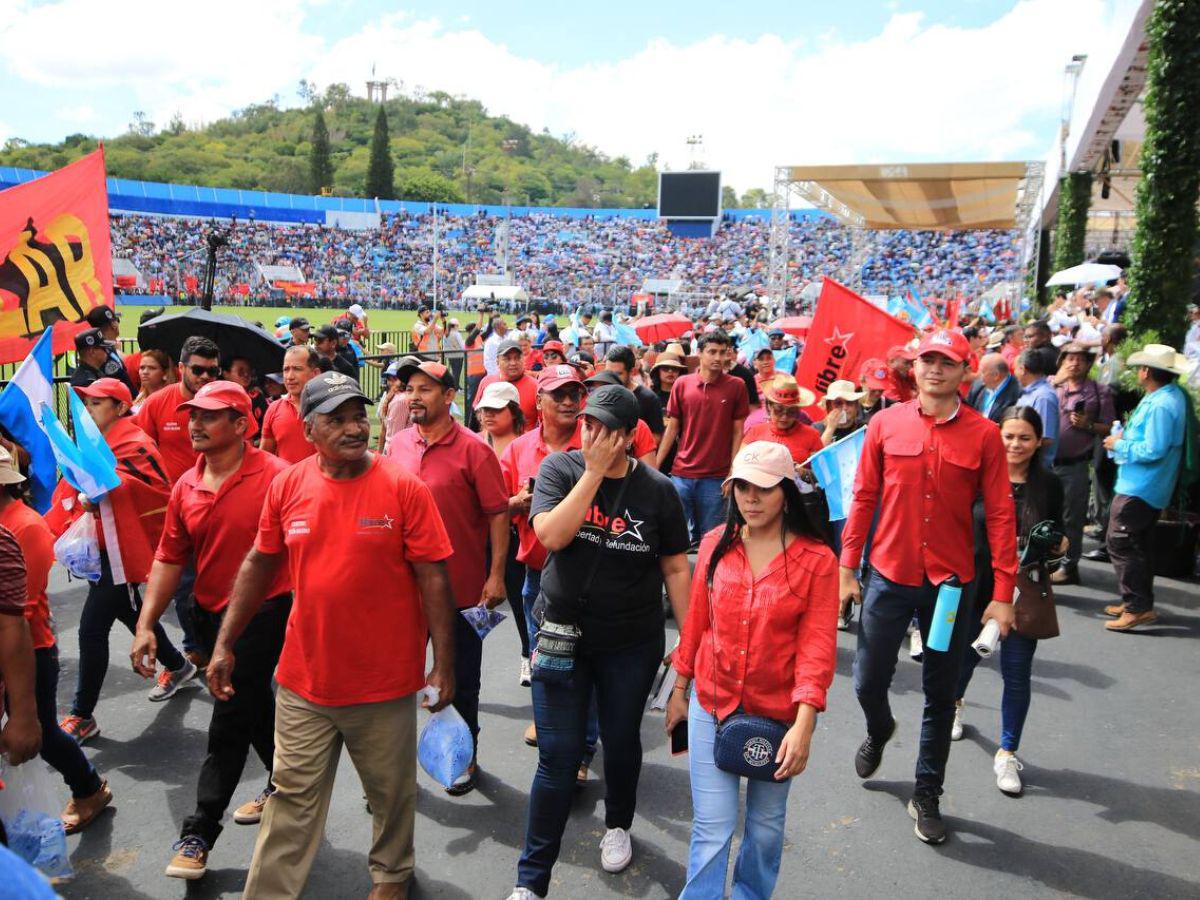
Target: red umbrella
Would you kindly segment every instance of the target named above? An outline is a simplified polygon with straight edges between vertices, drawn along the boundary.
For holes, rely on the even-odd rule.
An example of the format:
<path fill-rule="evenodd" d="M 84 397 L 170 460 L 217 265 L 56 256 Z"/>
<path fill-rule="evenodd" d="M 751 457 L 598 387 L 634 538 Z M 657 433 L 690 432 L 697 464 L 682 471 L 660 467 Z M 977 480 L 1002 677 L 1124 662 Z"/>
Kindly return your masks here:
<path fill-rule="evenodd" d="M 671 340 L 682 336 L 693 329 L 694 325 L 690 319 L 683 315 L 675 313 L 668 313 L 655 315 L 636 321 L 634 325 L 635 331 L 642 340 L 648 344 Z"/>
<path fill-rule="evenodd" d="M 778 329 L 795 336 L 800 337 L 806 336 L 812 325 L 812 317 L 808 316 L 793 316 L 781 318 L 770 325 L 768 330 L 773 330 Z"/>

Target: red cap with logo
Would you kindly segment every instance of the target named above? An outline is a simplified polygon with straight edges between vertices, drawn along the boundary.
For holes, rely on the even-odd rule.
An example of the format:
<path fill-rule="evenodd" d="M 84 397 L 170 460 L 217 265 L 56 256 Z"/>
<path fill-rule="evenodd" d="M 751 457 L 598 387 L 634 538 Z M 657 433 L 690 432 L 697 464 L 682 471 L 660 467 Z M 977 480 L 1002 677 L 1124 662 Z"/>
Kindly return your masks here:
<path fill-rule="evenodd" d="M 860 369 L 860 381 L 868 390 L 886 390 L 890 385 L 888 368 L 886 362 L 878 358 L 870 358 L 863 363 Z"/>
<path fill-rule="evenodd" d="M 895 345 L 887 351 L 886 359 L 890 362 L 892 359 L 899 358 L 911 361 L 915 359 L 917 353 L 911 350 L 905 345 Z"/>
<path fill-rule="evenodd" d="M 583 381 L 579 372 L 575 367 L 564 364 L 548 366 L 541 371 L 538 376 L 538 392 L 549 393 L 567 384 L 577 383 L 582 385 Z"/>
<path fill-rule="evenodd" d="M 133 399 L 130 389 L 125 383 L 116 378 L 104 377 L 97 380 L 85 387 L 74 386 L 75 392 L 82 397 L 109 398 L 132 405 Z"/>
<path fill-rule="evenodd" d="M 971 352 L 969 341 L 960 332 L 938 329 L 925 336 L 922 340 L 915 353 L 917 357 L 930 353 L 937 353 L 945 356 L 955 362 L 962 362 L 969 358 Z"/>
<path fill-rule="evenodd" d="M 232 409 L 247 417 L 251 417 L 251 400 L 244 388 L 240 384 L 227 380 L 217 380 L 203 385 L 192 398 L 177 405 L 177 411 L 196 409 L 214 411 L 226 409 Z"/>
<path fill-rule="evenodd" d="M 561 341 L 553 340 L 545 342 L 540 349 L 541 349 L 544 355 L 547 352 L 556 352 L 565 358 L 566 355 L 564 346 Z"/>

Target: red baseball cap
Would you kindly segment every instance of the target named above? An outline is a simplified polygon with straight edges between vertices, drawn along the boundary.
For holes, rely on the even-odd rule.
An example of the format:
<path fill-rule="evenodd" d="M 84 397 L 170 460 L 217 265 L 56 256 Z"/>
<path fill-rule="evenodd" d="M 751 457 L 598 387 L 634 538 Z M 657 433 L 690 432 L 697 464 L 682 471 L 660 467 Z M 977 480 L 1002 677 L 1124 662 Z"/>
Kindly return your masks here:
<path fill-rule="evenodd" d="M 878 358 L 871 358 L 864 361 L 860 369 L 859 381 L 870 390 L 886 390 L 890 385 L 888 368 L 886 362 Z"/>
<path fill-rule="evenodd" d="M 551 392 L 567 384 L 576 383 L 582 385 L 583 380 L 579 372 L 575 367 L 564 364 L 548 366 L 538 374 L 538 391 L 545 393 Z"/>
<path fill-rule="evenodd" d="M 971 350 L 968 340 L 960 332 L 937 329 L 923 338 L 915 353 L 918 357 L 928 353 L 937 353 L 945 356 L 955 362 L 963 362 L 970 356 Z"/>
<path fill-rule="evenodd" d="M 895 358 L 900 358 L 911 361 L 919 354 L 914 352 L 905 345 L 896 345 L 888 349 L 886 359 L 889 361 Z"/>
<path fill-rule="evenodd" d="M 118 379 L 110 377 L 103 377 L 85 387 L 74 386 L 75 392 L 80 396 L 104 398 L 117 400 L 132 406 L 133 398 L 130 389 L 126 384 Z"/>
<path fill-rule="evenodd" d="M 240 384 L 226 380 L 217 380 L 203 385 L 192 398 L 177 405 L 177 411 L 196 409 L 213 411 L 232 409 L 245 416 L 252 419 L 250 396 Z"/>
<path fill-rule="evenodd" d="M 561 341 L 554 340 L 544 342 L 541 348 L 543 354 L 551 351 L 559 353 L 565 360 L 566 356 L 565 348 Z"/>

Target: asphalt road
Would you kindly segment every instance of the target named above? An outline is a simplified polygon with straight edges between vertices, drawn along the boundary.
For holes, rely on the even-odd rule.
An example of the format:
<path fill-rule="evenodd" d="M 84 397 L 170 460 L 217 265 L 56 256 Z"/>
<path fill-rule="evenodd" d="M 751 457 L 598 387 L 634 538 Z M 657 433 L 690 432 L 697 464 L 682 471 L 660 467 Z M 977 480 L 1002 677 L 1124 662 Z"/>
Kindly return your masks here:
<path fill-rule="evenodd" d="M 1161 623 L 1152 633 L 1105 634 L 1098 608 L 1112 596 L 1111 567 L 1085 563 L 1086 586 L 1059 591 L 1060 638 L 1043 643 L 1034 662 L 1033 701 L 1021 751 L 1027 790 L 1019 800 L 998 793 L 990 767 L 999 731 L 1000 682 L 996 661 L 981 665 L 970 690 L 966 738 L 953 746 L 942 808 L 953 835 L 937 849 L 918 843 L 904 808 L 911 788 L 921 704 L 919 667 L 902 654 L 892 689 L 899 730 L 876 777 L 860 783 L 851 764 L 864 728 L 850 678 L 855 635 L 839 634 L 837 674 L 826 714 L 820 718 L 808 771 L 794 782 L 789 800 L 786 847 L 777 897 L 872 897 L 935 893 L 960 897 L 1196 898 L 1200 895 L 1200 598 L 1195 583 L 1161 582 L 1158 592 Z M 160 705 L 147 702 L 147 685 L 127 667 L 128 634 L 118 625 L 111 636 L 111 665 L 97 713 L 102 733 L 85 750 L 115 791 L 114 807 L 80 836 L 70 838 L 76 880 L 60 889 L 65 898 L 211 898 L 240 896 L 256 830 L 230 823 L 211 856 L 208 876 L 190 885 L 162 875 L 181 821 L 193 807 L 197 769 L 203 757 L 211 700 L 199 685 Z M 419 777 L 416 897 L 505 898 L 514 881 L 535 754 L 520 738 L 530 718 L 529 692 L 517 684 L 517 633 L 507 621 L 485 641 L 480 790 L 453 800 L 422 772 Z M 635 862 L 623 875 L 607 875 L 599 866 L 598 844 L 603 832 L 603 787 L 597 779 L 579 794 L 555 872 L 551 896 L 567 898 L 676 897 L 684 880 L 690 823 L 687 758 L 670 756 L 659 714 L 647 714 L 643 728 L 645 755 L 634 834 Z M 356 774 L 344 755 L 326 833 L 305 897 L 362 898 L 371 887 L 365 862 L 371 827 Z M 75 680 L 76 626 L 85 590 L 56 576 L 52 593 L 63 656 L 59 709 L 67 708 Z M 253 797 L 263 782 L 263 768 L 253 756 L 246 768 L 240 799 Z"/>

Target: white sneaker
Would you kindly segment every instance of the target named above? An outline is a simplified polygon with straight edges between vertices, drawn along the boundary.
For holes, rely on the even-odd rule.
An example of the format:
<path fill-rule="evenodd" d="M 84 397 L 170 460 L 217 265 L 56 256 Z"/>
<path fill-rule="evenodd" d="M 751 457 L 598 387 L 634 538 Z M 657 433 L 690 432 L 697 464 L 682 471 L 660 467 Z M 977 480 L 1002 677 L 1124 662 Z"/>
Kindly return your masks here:
<path fill-rule="evenodd" d="M 921 661 L 923 658 L 923 644 L 920 631 L 918 629 L 911 632 L 909 656 L 915 661 Z"/>
<path fill-rule="evenodd" d="M 994 760 L 994 768 L 997 778 L 997 786 L 1000 791 L 1011 796 L 1017 796 L 1021 794 L 1023 787 L 1019 773 L 1023 769 L 1023 765 L 1014 754 L 999 749 Z"/>
<path fill-rule="evenodd" d="M 956 704 L 953 722 L 951 732 L 951 741 L 958 741 L 962 739 L 964 731 L 963 724 L 963 713 L 965 706 L 965 700 L 957 700 Z"/>
<path fill-rule="evenodd" d="M 528 658 L 522 658 L 520 667 L 519 682 L 522 687 L 531 687 L 531 665 Z"/>
<path fill-rule="evenodd" d="M 199 670 L 196 665 L 185 657 L 185 665 L 174 672 L 164 669 L 158 673 L 155 686 L 148 693 L 148 699 L 153 702 L 165 701 L 174 695 L 183 684 L 197 676 Z"/>
<path fill-rule="evenodd" d="M 633 857 L 633 853 L 631 839 L 628 831 L 621 828 L 614 828 L 607 831 L 601 842 L 601 861 L 603 869 L 610 873 L 619 873 L 629 866 Z"/>
<path fill-rule="evenodd" d="M 527 888 L 518 885 L 509 896 L 506 900 L 540 900 L 534 892 Z"/>

